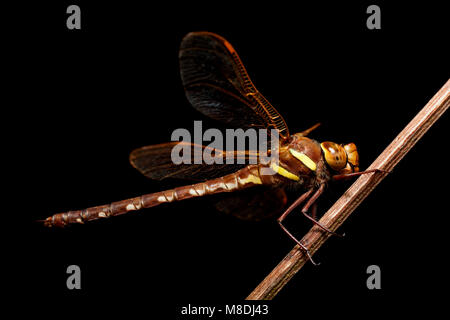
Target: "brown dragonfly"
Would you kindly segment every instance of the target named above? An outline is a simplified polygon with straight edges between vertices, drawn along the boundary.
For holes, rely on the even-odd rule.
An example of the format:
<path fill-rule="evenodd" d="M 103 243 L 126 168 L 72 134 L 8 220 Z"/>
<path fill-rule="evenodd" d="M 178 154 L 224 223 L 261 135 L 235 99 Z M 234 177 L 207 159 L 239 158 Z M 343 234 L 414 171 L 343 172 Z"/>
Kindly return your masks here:
<path fill-rule="evenodd" d="M 221 121 L 228 125 L 241 128 L 276 129 L 279 136 L 278 161 L 268 163 L 258 162 L 248 165 L 206 164 L 173 164 L 170 151 L 178 144 L 188 142 L 174 142 L 148 146 L 134 150 L 130 156 L 130 163 L 143 174 L 151 179 L 180 178 L 201 181 L 193 184 L 81 210 L 71 211 L 56 214 L 42 221 L 45 225 L 61 227 L 71 224 L 106 218 L 166 203 L 214 194 L 238 191 L 252 187 L 252 192 L 243 191 L 233 194 L 233 200 L 228 199 L 219 201 L 217 206 L 221 211 L 230 212 L 247 219 L 261 218 L 274 214 L 279 214 L 278 222 L 283 229 L 304 251 L 311 258 L 306 247 L 287 230 L 282 222 L 293 209 L 306 201 L 301 211 L 307 218 L 326 232 L 337 235 L 316 220 L 316 201 L 323 192 L 328 182 L 377 171 L 377 169 L 359 172 L 359 158 L 356 146 L 352 143 L 343 145 L 328 141 L 320 143 L 306 136 L 320 124 L 299 133 L 291 135 L 284 119 L 268 101 L 255 87 L 235 50 L 229 42 L 219 35 L 208 32 L 194 32 L 186 35 L 181 42 L 179 56 L 181 75 L 187 98 L 195 109 L 213 119 Z M 247 161 L 258 156 L 258 152 L 238 151 L 227 151 L 214 149 L 215 156 L 242 158 Z M 287 202 L 285 188 L 301 188 L 306 191 L 288 208 L 283 212 Z M 202 152 L 209 147 L 189 144 L 193 151 L 191 156 L 195 157 L 195 152 Z M 273 174 L 262 174 L 263 167 Z M 313 214 L 308 214 L 310 207 Z"/>

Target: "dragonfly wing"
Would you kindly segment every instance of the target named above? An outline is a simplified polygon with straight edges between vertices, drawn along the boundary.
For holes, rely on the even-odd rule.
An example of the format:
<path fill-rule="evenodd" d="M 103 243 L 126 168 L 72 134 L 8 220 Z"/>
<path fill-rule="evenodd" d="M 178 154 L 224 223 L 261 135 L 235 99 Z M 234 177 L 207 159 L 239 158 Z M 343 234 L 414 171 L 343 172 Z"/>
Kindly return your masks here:
<path fill-rule="evenodd" d="M 237 53 L 228 41 L 214 33 L 206 32 L 194 32 L 186 35 L 182 41 L 179 54 L 181 76 L 187 97 L 193 107 L 209 117 L 226 123 L 235 127 L 246 128 L 271 128 L 278 129 L 281 139 L 288 139 L 289 132 L 285 121 L 279 113 L 255 87 L 249 77 Z"/>
<path fill-rule="evenodd" d="M 201 181 L 222 176 L 229 173 L 236 171 L 249 163 L 257 163 L 258 159 L 258 153 L 254 151 L 240 151 L 228 152 L 206 146 L 185 142 L 171 142 L 162 144 L 146 146 L 141 148 L 135 149 L 130 155 L 130 162 L 136 169 L 149 178 L 157 180 L 161 180 L 167 178 L 175 178 Z M 199 164 L 195 164 L 195 157 L 202 159 L 206 152 L 218 159 L 222 158 L 222 164 L 219 163 L 207 164 L 203 161 Z M 177 165 L 174 156 L 181 157 L 188 161 Z M 233 159 L 233 164 L 226 164 L 226 157 Z M 244 161 L 245 164 L 236 164 L 239 160 Z"/>
<path fill-rule="evenodd" d="M 233 215 L 241 219 L 246 220 L 258 221 L 272 217 L 281 214 L 287 202 L 287 197 L 284 189 L 279 187 L 277 188 L 265 186 L 259 186 L 257 187 L 233 193 L 221 195 L 220 200 L 217 201 L 215 205 L 218 210 L 224 213 Z"/>

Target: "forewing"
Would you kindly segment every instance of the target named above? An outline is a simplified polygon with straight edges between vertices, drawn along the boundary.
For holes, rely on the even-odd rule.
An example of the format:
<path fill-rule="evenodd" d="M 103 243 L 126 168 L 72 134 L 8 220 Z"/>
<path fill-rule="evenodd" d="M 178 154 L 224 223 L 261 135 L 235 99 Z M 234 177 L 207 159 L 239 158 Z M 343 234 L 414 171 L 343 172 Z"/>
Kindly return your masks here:
<path fill-rule="evenodd" d="M 289 135 L 287 126 L 283 118 L 277 111 L 257 90 L 250 79 L 245 68 L 235 50 L 227 40 L 213 33 L 205 32 L 194 32 L 186 35 L 182 41 L 179 54 L 181 76 L 187 97 L 193 107 L 209 117 L 226 123 L 235 127 L 246 128 L 273 128 L 278 129 L 281 139 L 286 139 Z"/>
<path fill-rule="evenodd" d="M 195 180 L 201 181 L 222 176 L 229 173 L 236 171 L 241 168 L 246 164 L 252 163 L 257 163 L 258 159 L 258 153 L 253 151 L 241 151 L 227 152 L 222 150 L 209 148 L 211 147 L 185 142 L 172 142 L 162 144 L 146 146 L 141 148 L 135 149 L 130 155 L 130 163 L 138 170 L 147 177 L 152 179 L 159 180 L 167 178 L 173 178 Z M 190 149 L 189 163 L 175 164 L 172 157 L 172 152 L 175 146 Z M 202 160 L 206 150 L 210 154 L 222 159 L 223 164 L 207 164 L 203 160 L 201 164 L 194 164 L 195 156 Z M 226 164 L 227 157 L 233 160 L 233 164 Z M 245 164 L 236 164 L 239 160 L 244 162 Z"/>

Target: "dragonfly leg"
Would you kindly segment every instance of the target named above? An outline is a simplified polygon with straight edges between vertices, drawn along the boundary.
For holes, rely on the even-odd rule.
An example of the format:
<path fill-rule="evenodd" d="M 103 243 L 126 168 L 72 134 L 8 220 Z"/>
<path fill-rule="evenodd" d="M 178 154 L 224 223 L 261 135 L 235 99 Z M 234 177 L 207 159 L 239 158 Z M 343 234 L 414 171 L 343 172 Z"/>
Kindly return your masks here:
<path fill-rule="evenodd" d="M 281 223 L 288 215 L 290 213 L 299 205 L 305 201 L 311 194 L 313 192 L 313 188 L 311 188 L 300 196 L 294 203 L 292 203 L 290 207 L 278 218 L 278 222 Z"/>
<path fill-rule="evenodd" d="M 281 227 L 291 239 L 295 241 L 300 247 L 302 250 L 308 257 L 311 262 L 312 263 L 316 266 L 320 264 L 321 263 L 317 263 L 313 260 L 311 255 L 310 254 L 309 250 L 286 229 L 280 221 L 279 223 Z"/>
<path fill-rule="evenodd" d="M 317 202 L 314 202 L 313 206 L 312 204 L 311 213 L 311 217 L 316 220 L 317 220 Z"/>
<path fill-rule="evenodd" d="M 314 261 L 311 256 L 309 250 L 298 240 L 290 233 L 282 223 L 282 222 L 288 215 L 290 213 L 299 205 L 305 201 L 310 195 L 313 191 L 312 187 L 311 189 L 306 192 L 299 197 L 277 220 L 281 228 L 285 231 L 288 236 L 298 244 L 303 251 L 308 257 L 311 262 L 315 265 L 319 265 L 318 263 L 314 262 Z"/>
<path fill-rule="evenodd" d="M 333 176 L 333 180 L 340 180 L 365 174 L 372 173 L 390 173 L 390 171 L 379 169 L 372 169 L 368 170 L 359 172 L 351 173 L 336 175 Z"/>
<path fill-rule="evenodd" d="M 314 206 L 316 201 L 323 192 L 325 188 L 325 184 L 322 184 L 308 201 L 302 209 L 302 214 L 323 230 L 331 234 L 339 237 L 343 237 L 345 235 L 338 234 L 332 231 L 326 227 L 324 226 L 313 217 L 307 214 L 308 210 L 313 204 Z"/>

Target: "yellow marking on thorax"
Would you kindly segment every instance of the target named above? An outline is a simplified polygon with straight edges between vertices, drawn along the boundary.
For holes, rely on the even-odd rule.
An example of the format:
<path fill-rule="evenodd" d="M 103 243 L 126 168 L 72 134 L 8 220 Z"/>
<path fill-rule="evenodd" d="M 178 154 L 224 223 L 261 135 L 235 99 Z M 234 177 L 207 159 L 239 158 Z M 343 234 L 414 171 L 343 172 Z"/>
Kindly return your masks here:
<path fill-rule="evenodd" d="M 295 181 L 299 181 L 300 179 L 298 176 L 279 166 L 274 163 L 271 163 L 270 168 L 276 172 L 277 173 L 287 178 Z"/>
<path fill-rule="evenodd" d="M 301 153 L 293 149 L 289 149 L 290 153 L 296 158 L 300 161 L 307 167 L 311 170 L 314 171 L 316 170 L 316 163 L 303 153 Z"/>

